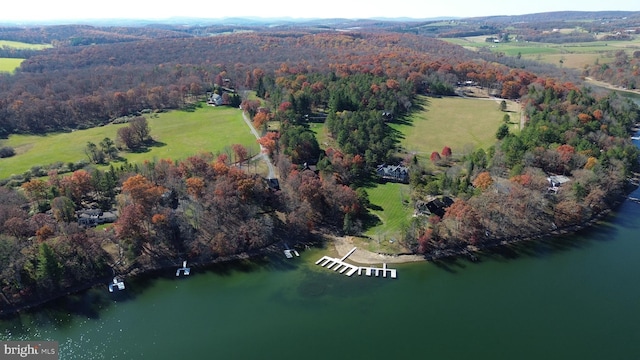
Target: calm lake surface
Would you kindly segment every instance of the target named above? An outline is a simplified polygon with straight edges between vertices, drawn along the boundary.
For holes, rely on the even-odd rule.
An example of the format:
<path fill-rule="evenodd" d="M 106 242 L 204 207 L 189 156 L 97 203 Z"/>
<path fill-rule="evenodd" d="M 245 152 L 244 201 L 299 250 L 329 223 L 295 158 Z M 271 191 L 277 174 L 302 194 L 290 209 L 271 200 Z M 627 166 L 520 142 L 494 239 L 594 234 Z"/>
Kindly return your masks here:
<path fill-rule="evenodd" d="M 332 253 L 331 249 L 313 249 L 301 253 L 302 257 L 287 260 L 283 257 L 224 265 L 206 269 L 193 268 L 191 277 L 175 278 L 173 269 L 154 279 L 127 281 L 127 290 L 118 294 L 109 294 L 105 286 L 63 299 L 55 304 L 0 323 L 0 340 L 54 340 L 60 343 L 61 359 L 412 359 L 638 359 L 640 353 L 640 204 L 627 201 L 599 225 L 573 236 L 526 243 L 481 256 L 478 264 L 464 261 L 394 265 L 398 270 L 398 278 L 347 277 L 313 264 L 321 256 Z"/>
<path fill-rule="evenodd" d="M 606 222 L 575 236 L 523 243 L 514 250 L 505 250 L 481 257 L 481 262 L 421 263 L 398 265 L 398 279 L 347 277 L 313 264 L 330 250 L 319 249 L 302 252 L 302 257 L 288 260 L 283 257 L 268 262 L 227 265 L 207 270 L 194 268 L 189 278 L 175 278 L 170 270 L 165 277 L 128 282 L 126 291 L 114 296 L 104 287 L 65 299 L 52 306 L 0 323 L 0 336 L 3 340 L 34 339 L 60 341 L 62 359 L 323 359 L 334 358 L 407 359 L 421 356 L 439 359 L 635 359 L 640 353 L 640 237 L 640 204 L 627 201 Z"/>

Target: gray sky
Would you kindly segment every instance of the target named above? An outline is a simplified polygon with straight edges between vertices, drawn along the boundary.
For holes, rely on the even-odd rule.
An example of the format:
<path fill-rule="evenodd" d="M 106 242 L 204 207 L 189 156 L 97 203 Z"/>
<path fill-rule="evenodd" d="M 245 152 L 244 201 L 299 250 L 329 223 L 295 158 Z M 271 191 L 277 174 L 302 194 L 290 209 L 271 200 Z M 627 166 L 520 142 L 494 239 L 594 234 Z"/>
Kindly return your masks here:
<path fill-rule="evenodd" d="M 640 3 L 632 1 L 572 0 L 535 0 L 531 1 L 495 0 L 454 0 L 450 1 L 416 0 L 325 0 L 318 1 L 290 0 L 251 0 L 229 1 L 195 0 L 178 1 L 148 0 L 115 0 L 97 1 L 75 0 L 11 0 L 3 4 L 0 11 L 0 20 L 19 21 L 78 20 L 123 18 L 150 19 L 163 19 L 178 16 L 217 18 L 245 16 L 311 18 L 337 18 L 401 17 L 428 18 L 445 16 L 466 17 L 493 15 L 514 15 L 553 11 L 576 10 L 586 11 L 617 10 L 640 11 Z"/>

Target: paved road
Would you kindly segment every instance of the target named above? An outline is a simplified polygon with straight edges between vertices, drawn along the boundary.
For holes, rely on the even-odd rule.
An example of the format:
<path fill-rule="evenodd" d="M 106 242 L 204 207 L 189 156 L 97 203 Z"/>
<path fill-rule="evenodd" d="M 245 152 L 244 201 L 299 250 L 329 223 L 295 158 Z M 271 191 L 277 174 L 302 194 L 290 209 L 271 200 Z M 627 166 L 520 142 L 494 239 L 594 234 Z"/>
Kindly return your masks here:
<path fill-rule="evenodd" d="M 268 179 L 275 178 L 275 168 L 264 147 L 260 144 L 260 154 L 255 157 L 261 157 L 268 167 L 269 173 L 267 177 Z M 258 140 L 260 135 L 253 125 L 245 111 L 243 111 L 243 118 L 245 122 L 249 127 L 251 131 Z"/>

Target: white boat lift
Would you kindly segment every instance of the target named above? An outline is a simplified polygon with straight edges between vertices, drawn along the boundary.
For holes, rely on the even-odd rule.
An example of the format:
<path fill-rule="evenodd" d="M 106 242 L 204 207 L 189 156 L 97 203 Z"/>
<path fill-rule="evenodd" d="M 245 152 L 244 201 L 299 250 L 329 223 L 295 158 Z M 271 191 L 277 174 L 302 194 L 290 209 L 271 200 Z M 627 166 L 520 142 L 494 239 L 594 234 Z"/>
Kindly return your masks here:
<path fill-rule="evenodd" d="M 113 282 L 108 285 L 109 291 L 109 292 L 113 293 L 114 291 L 114 289 L 120 291 L 125 289 L 125 285 L 123 281 L 120 280 L 116 277 L 114 277 L 112 281 Z"/>
<path fill-rule="evenodd" d="M 177 269 L 176 274 L 177 277 L 181 275 L 182 274 L 186 276 L 190 275 L 190 269 L 191 268 L 187 267 L 187 260 L 183 261 L 183 265 L 182 267 Z"/>

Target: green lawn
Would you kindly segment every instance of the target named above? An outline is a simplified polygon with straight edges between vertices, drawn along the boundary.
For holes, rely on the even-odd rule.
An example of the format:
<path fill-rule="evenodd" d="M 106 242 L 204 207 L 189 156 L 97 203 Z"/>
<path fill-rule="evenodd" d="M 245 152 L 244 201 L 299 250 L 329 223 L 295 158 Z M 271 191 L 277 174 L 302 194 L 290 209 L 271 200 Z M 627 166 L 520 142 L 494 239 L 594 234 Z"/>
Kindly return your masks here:
<path fill-rule="evenodd" d="M 52 47 L 52 45 L 48 44 L 33 44 L 21 42 L 5 40 L 0 40 L 0 47 L 7 47 L 19 49 L 24 49 L 41 50 Z"/>
<path fill-rule="evenodd" d="M 205 106 L 193 112 L 175 111 L 160 114 L 156 117 L 148 117 L 152 137 L 160 144 L 151 148 L 148 152 L 136 153 L 121 152 L 120 155 L 133 163 L 140 163 L 146 160 L 169 158 L 174 160 L 183 159 L 198 152 L 205 151 L 216 153 L 235 143 L 242 144 L 252 149 L 252 153 L 256 154 L 259 150 L 256 140 L 243 120 L 241 111 L 234 108 Z M 22 174 L 33 166 L 44 166 L 59 161 L 65 163 L 88 159 L 83 151 L 88 141 L 98 144 L 105 136 L 115 140 L 117 129 L 123 125 L 108 125 L 106 126 L 66 133 L 49 134 L 44 136 L 24 135 L 13 135 L 5 140 L 0 140 L 0 146 L 9 146 L 14 148 L 17 155 L 10 158 L 0 159 L 0 179 L 8 178 L 13 174 Z"/>
<path fill-rule="evenodd" d="M 15 69 L 19 67 L 21 63 L 24 59 L 16 58 L 0 58 L 0 73 L 5 72 L 13 73 Z"/>
<path fill-rule="evenodd" d="M 454 155 L 463 153 L 467 150 L 474 150 L 480 147 L 487 148 L 496 142 L 495 134 L 505 114 L 499 110 L 499 101 L 484 99 L 468 99 L 457 97 L 429 98 L 420 97 L 425 103 L 425 109 L 412 115 L 410 124 L 392 124 L 393 128 L 399 131 L 403 137 L 400 144 L 409 152 L 415 152 L 424 159 L 428 159 L 433 150 L 439 152 L 446 146 L 450 147 Z M 517 131 L 520 115 L 516 112 L 511 112 L 513 131 Z"/>
<path fill-rule="evenodd" d="M 384 183 L 372 188 L 367 188 L 371 205 L 370 211 L 380 219 L 381 223 L 368 229 L 365 234 L 375 240 L 382 242 L 398 238 L 399 233 L 402 228 L 410 223 L 413 212 L 413 208 L 410 204 L 410 188 L 408 184 L 388 183 Z"/>

